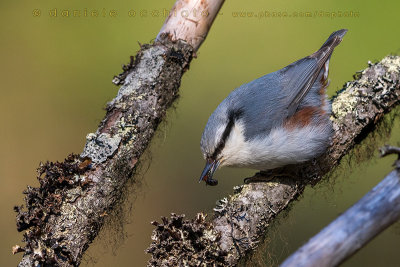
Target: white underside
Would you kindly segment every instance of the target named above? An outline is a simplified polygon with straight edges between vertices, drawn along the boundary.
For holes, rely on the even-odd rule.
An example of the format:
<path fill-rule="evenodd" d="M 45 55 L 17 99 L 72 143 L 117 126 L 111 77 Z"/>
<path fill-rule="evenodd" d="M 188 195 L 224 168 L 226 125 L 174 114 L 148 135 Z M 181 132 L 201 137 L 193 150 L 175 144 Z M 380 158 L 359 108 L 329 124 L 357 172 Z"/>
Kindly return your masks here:
<path fill-rule="evenodd" d="M 324 152 L 329 141 L 330 133 L 331 135 L 329 126 L 323 125 L 311 125 L 301 128 L 290 130 L 283 128 L 279 128 L 273 129 L 267 137 L 263 138 L 256 138 L 246 142 L 243 132 L 243 124 L 237 120 L 221 153 L 222 159 L 221 166 L 229 166 L 253 168 L 260 170 L 267 170 L 272 169 L 286 165 L 304 162 L 313 158 Z"/>

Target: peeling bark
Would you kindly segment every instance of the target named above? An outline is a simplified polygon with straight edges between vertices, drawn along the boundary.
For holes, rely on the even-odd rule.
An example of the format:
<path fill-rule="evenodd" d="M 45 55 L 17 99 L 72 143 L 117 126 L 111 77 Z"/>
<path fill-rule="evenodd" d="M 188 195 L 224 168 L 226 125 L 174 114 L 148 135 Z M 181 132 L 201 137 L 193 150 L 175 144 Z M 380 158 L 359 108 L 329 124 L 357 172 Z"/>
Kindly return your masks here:
<path fill-rule="evenodd" d="M 304 191 L 305 186 L 319 182 L 323 176 L 339 164 L 340 159 L 374 127 L 383 116 L 400 102 L 400 56 L 389 56 L 375 64 L 369 63 L 369 67 L 363 71 L 356 74 L 354 81 L 346 83 L 344 87 L 334 98 L 332 104 L 332 118 L 335 132 L 330 146 L 324 155 L 313 161 L 301 165 L 287 166 L 277 172 L 290 175 L 276 177 L 267 182 L 253 183 L 238 186 L 234 188 L 234 194 L 220 201 L 211 220 L 213 236 L 218 236 L 218 243 L 221 250 L 221 255 L 226 255 L 222 264 L 220 260 L 216 265 L 229 266 L 236 265 L 241 257 L 256 247 L 273 219 Z M 201 261 L 196 260 L 196 255 L 202 251 L 186 252 L 179 252 L 176 245 L 172 246 L 168 240 L 169 232 L 165 232 L 162 240 L 154 238 L 149 250 L 153 257 L 148 264 L 155 266 L 174 266 L 170 262 L 181 259 L 180 263 L 189 261 L 189 265 L 199 265 Z M 160 228 L 154 229 L 153 237 L 158 237 Z M 175 227 L 171 232 L 183 230 Z M 175 244 L 180 240 L 174 240 Z"/>
<path fill-rule="evenodd" d="M 168 16 L 165 23 L 159 33 L 158 38 L 164 33 L 168 33 L 173 40 L 178 40 L 180 39 L 185 40 L 197 50 L 205 39 L 213 22 L 224 2 L 224 0 L 202 0 L 198 1 L 184 0 L 178 0 L 173 7 Z"/>
<path fill-rule="evenodd" d="M 181 16 L 167 19 L 155 42 L 150 45 L 142 45 L 135 58 L 131 57 L 130 63 L 123 67 L 124 72 L 115 77 L 113 83 L 121 85 L 117 97 L 106 106 L 107 113 L 96 132 L 88 134 L 84 151 L 79 155 L 71 155 L 63 162 L 48 162 L 39 166 L 37 177 L 41 185 L 37 188 L 29 187 L 25 191 L 25 206 L 16 207 L 18 231 L 25 231 L 24 235 L 25 247 L 14 246 L 14 252 L 25 252 L 19 266 L 78 266 L 85 252 L 104 224 L 106 216 L 121 203 L 121 194 L 134 173 L 141 155 L 149 143 L 159 123 L 165 115 L 167 109 L 177 97 L 182 75 L 188 68 L 193 56 L 203 41 L 223 1 L 211 1 L 178 0 L 172 11 L 180 13 L 186 6 L 195 7 L 200 4 L 208 15 L 201 18 L 196 24 L 199 30 L 193 31 L 185 28 L 184 34 L 173 34 L 180 31 L 176 25 L 185 25 L 189 21 Z"/>

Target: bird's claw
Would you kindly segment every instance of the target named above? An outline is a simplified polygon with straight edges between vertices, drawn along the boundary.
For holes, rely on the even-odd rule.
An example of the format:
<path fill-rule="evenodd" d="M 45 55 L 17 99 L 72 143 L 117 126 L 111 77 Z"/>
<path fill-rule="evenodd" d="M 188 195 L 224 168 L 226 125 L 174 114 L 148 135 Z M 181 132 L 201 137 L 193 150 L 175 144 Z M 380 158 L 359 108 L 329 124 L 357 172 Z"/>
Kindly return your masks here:
<path fill-rule="evenodd" d="M 254 176 L 243 179 L 245 184 L 260 182 L 268 182 L 276 178 L 287 177 L 293 178 L 297 177 L 293 174 L 287 171 L 277 170 L 279 169 L 275 169 L 273 170 L 261 171 L 255 174 Z"/>
<path fill-rule="evenodd" d="M 252 177 L 245 178 L 244 181 L 245 184 L 260 182 L 268 182 L 275 178 L 275 176 L 267 175 L 263 176 L 265 175 L 261 173 L 258 173 Z"/>

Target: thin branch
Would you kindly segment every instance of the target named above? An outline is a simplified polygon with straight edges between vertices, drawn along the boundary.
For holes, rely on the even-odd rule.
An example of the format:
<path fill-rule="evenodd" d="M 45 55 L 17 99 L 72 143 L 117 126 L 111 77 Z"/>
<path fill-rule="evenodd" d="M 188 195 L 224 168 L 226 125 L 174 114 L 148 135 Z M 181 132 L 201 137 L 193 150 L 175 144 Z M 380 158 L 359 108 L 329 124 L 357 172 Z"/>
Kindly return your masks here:
<path fill-rule="evenodd" d="M 355 253 L 381 232 L 394 223 L 400 218 L 400 177 L 398 169 L 388 174 L 383 181 L 382 181 L 353 206 L 341 215 L 306 243 L 282 263 L 281 267 L 310 267 L 314 266 L 323 267 L 336 266 L 348 258 Z M 399 154 L 400 148 L 385 146 L 384 150 Z"/>
<path fill-rule="evenodd" d="M 400 156 L 400 148 L 398 147 L 391 146 L 387 145 L 386 145 L 380 149 L 381 155 L 381 157 L 384 157 L 391 154 L 398 154 L 396 155 Z"/>

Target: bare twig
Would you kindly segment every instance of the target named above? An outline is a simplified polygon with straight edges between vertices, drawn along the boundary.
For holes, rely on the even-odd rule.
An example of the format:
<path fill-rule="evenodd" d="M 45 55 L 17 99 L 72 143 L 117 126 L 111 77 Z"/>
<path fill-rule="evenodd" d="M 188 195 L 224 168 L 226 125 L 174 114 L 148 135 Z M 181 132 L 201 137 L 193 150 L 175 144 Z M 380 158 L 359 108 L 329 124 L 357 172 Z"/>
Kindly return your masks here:
<path fill-rule="evenodd" d="M 391 146 L 387 145 L 386 145 L 380 149 L 381 155 L 381 157 L 384 157 L 391 154 L 397 154 L 400 158 L 400 148 L 398 147 Z"/>
<path fill-rule="evenodd" d="M 394 163 L 393 166 L 396 166 L 397 169 L 400 169 L 400 149 L 399 147 L 395 147 L 386 145 L 380 149 L 381 155 L 381 157 L 384 157 L 391 154 L 397 154 L 397 159 Z"/>
<path fill-rule="evenodd" d="M 352 255 L 366 244 L 377 235 L 394 223 L 400 218 L 400 176 L 398 170 L 394 170 L 381 182 L 353 206 L 331 223 L 283 262 L 281 267 L 310 267 L 314 266 L 323 267 L 336 266 Z M 400 148 L 386 146 L 382 149 L 390 153 L 400 154 Z"/>

